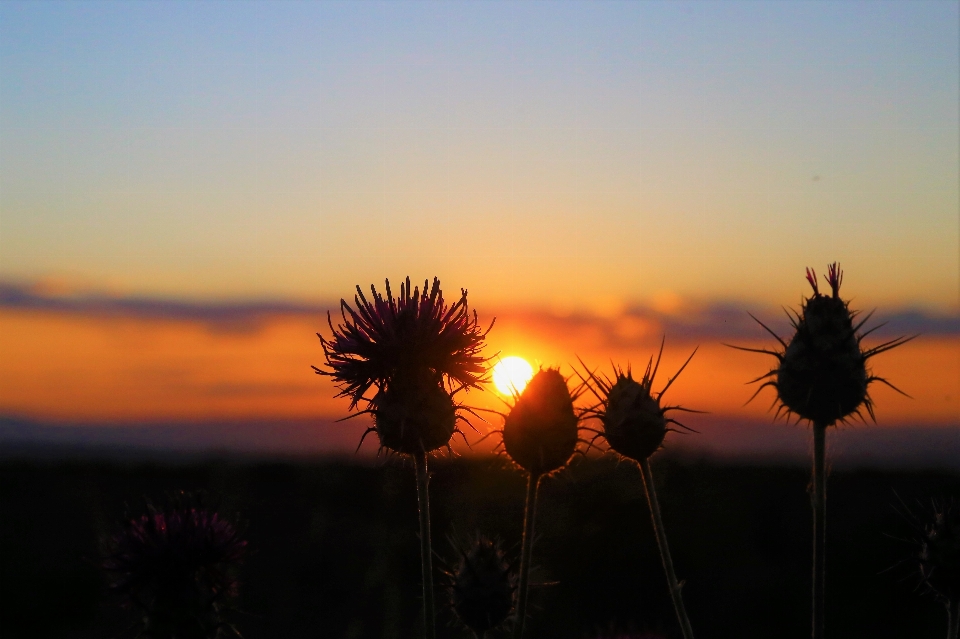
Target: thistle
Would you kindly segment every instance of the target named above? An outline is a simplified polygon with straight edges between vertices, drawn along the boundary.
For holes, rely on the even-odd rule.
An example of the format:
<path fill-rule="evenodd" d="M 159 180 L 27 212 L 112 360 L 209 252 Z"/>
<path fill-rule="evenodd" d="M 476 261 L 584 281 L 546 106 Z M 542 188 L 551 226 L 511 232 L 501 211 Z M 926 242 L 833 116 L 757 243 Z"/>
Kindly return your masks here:
<path fill-rule="evenodd" d="M 234 570 L 246 555 L 247 545 L 233 525 L 214 511 L 189 504 L 195 498 L 181 493 L 167 507 L 160 509 L 148 502 L 148 514 L 127 518 L 120 532 L 106 542 L 107 554 L 101 565 L 112 578 L 111 589 L 124 596 L 126 605 L 140 609 L 144 615 L 141 636 L 153 639 L 216 639 L 230 633 L 239 636 L 238 632 L 223 620 L 222 612 L 239 590 Z"/>
<path fill-rule="evenodd" d="M 578 420 L 573 407 L 573 400 L 566 381 L 557 369 L 541 369 L 531 380 L 515 401 L 514 405 L 506 416 L 502 434 L 504 449 L 513 461 L 532 476 L 542 476 L 563 467 L 573 455 L 578 441 Z"/>
<path fill-rule="evenodd" d="M 343 299 L 340 305 L 342 323 L 335 328 L 328 312 L 328 323 L 333 336 L 328 340 L 318 333 L 326 360 L 325 368 L 313 367 L 317 374 L 332 377 L 339 388 L 338 397 L 349 397 L 354 415 L 372 414 L 374 422 L 361 439 L 371 432 L 377 433 L 381 448 L 412 456 L 416 471 L 420 524 L 425 636 L 430 639 L 435 636 L 435 624 L 427 462 L 428 453 L 446 446 L 457 428 L 459 406 L 452 397 L 462 390 L 479 387 L 485 380 L 487 359 L 481 355 L 487 331 L 479 329 L 476 312 L 469 311 L 466 289 L 462 290 L 460 300 L 448 308 L 443 298 L 439 280 L 435 277 L 429 292 L 425 280 L 422 292 L 407 278 L 395 300 L 387 280 L 385 298 L 371 285 L 372 302 L 368 301 L 358 285 L 353 308 Z M 371 389 L 376 391 L 371 399 L 366 396 Z"/>
<path fill-rule="evenodd" d="M 455 569 L 447 573 L 451 605 L 460 621 L 474 632 L 478 639 L 482 639 L 488 631 L 498 628 L 514 610 L 514 598 L 517 587 L 516 576 L 499 543 L 478 534 L 466 548 L 457 548 L 460 557 Z"/>
<path fill-rule="evenodd" d="M 933 500 L 930 509 L 919 516 L 913 512 L 901 501 L 902 508 L 901 513 L 914 530 L 914 536 L 910 541 L 915 548 L 905 563 L 913 564 L 919 579 L 918 585 L 946 606 L 948 620 L 947 639 L 957 639 L 960 635 L 960 503 L 954 500 L 937 501 Z"/>
<path fill-rule="evenodd" d="M 504 450 L 513 461 L 529 474 L 525 505 L 520 569 L 514 638 L 521 639 L 525 623 L 529 572 L 531 559 L 539 482 L 545 475 L 563 468 L 574 454 L 578 441 L 578 419 L 573 406 L 574 399 L 564 378 L 557 369 L 541 369 L 530 381 L 521 394 L 515 398 L 513 406 L 505 418 L 502 434 Z"/>
<path fill-rule="evenodd" d="M 852 417 L 862 418 L 864 409 L 875 422 L 873 403 L 867 390 L 872 382 L 881 382 L 902 393 L 885 379 L 872 375 L 867 369 L 867 362 L 871 357 L 906 343 L 914 337 L 900 337 L 866 350 L 862 349 L 862 339 L 881 326 L 859 333 L 871 314 L 854 324 L 859 312 L 849 310 L 849 303 L 840 298 L 839 292 L 843 274 L 838 263 L 829 264 L 826 279 L 832 295 L 821 295 L 814 270 L 807 268 L 806 277 L 814 292 L 791 318 L 795 333 L 788 344 L 759 320 L 754 319 L 778 340 L 784 351 L 735 347 L 742 350 L 767 354 L 777 358 L 779 365 L 753 382 L 766 380 L 757 390 L 754 397 L 764 388 L 770 386 L 776 389 L 778 398 L 777 416 L 782 412 L 812 422 L 814 441 L 812 509 L 814 530 L 813 552 L 812 635 L 814 639 L 822 639 L 824 623 L 823 611 L 825 575 L 824 557 L 826 480 L 825 463 L 825 435 L 827 427 Z"/>
<path fill-rule="evenodd" d="M 681 591 L 682 585 L 677 579 L 663 524 L 649 460 L 650 456 L 660 448 L 667 432 L 673 429 L 670 424 L 689 430 L 685 425 L 665 415 L 669 411 L 699 412 L 677 406 L 661 406 L 664 395 L 696 353 L 696 349 L 659 393 L 652 393 L 653 383 L 660 364 L 663 348 L 663 341 L 655 362 L 651 356 L 641 381 L 634 380 L 629 366 L 626 372 L 614 365 L 613 378 L 596 375 L 584 366 L 587 372 L 582 378 L 600 402 L 597 406 L 584 411 L 584 415 L 595 417 L 601 422 L 602 431 L 594 431 L 597 437 L 604 437 L 613 451 L 623 457 L 635 461 L 640 467 L 655 534 L 676 614 L 685 639 L 693 639 L 692 629 L 684 604 Z"/>

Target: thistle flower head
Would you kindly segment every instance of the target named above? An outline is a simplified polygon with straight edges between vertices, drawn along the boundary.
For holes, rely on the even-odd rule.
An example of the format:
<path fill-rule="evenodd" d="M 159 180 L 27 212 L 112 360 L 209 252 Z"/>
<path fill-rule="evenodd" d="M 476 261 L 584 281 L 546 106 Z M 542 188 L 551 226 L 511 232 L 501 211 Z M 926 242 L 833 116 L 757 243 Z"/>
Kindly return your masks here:
<path fill-rule="evenodd" d="M 124 596 L 128 604 L 142 609 L 145 614 L 143 634 L 147 637 L 213 639 L 226 627 L 220 616 L 221 607 L 237 594 L 238 585 L 233 571 L 245 556 L 247 545 L 232 524 L 218 513 L 190 503 L 196 498 L 180 493 L 169 506 L 160 509 L 149 503 L 147 514 L 126 519 L 120 532 L 107 542 L 109 550 L 101 565 L 112 577 L 111 589 Z"/>
<path fill-rule="evenodd" d="M 869 358 L 907 342 L 914 337 L 901 337 L 869 349 L 862 349 L 861 341 L 875 328 L 862 333 L 858 332 L 870 315 L 855 324 L 858 312 L 850 310 L 847 302 L 840 298 L 839 293 L 843 275 L 838 263 L 829 264 L 826 280 L 832 290 L 830 295 L 821 294 L 814 270 L 807 268 L 806 276 L 814 294 L 805 300 L 800 311 L 790 318 L 795 331 L 788 344 L 761 322 L 757 321 L 781 343 L 783 351 L 771 351 L 763 349 L 740 349 L 774 355 L 780 364 L 754 382 L 770 378 L 756 391 L 771 385 L 777 390 L 780 405 L 778 412 L 784 411 L 815 423 L 829 425 L 852 416 L 862 417 L 861 409 L 874 418 L 873 405 L 867 387 L 873 382 L 881 382 L 899 391 L 884 379 L 870 374 L 866 366 Z"/>
<path fill-rule="evenodd" d="M 584 412 L 599 419 L 603 429 L 601 435 L 606 439 L 611 449 L 622 456 L 639 462 L 646 459 L 659 449 L 672 424 L 688 429 L 677 421 L 666 416 L 667 411 L 674 410 L 693 411 L 676 406 L 665 406 L 661 404 L 664 395 L 692 358 L 692 354 L 659 393 L 652 392 L 652 388 L 662 354 L 662 344 L 655 363 L 651 356 L 641 381 L 634 380 L 629 366 L 625 372 L 621 368 L 614 366 L 612 378 L 591 373 L 588 368 L 584 381 L 600 402 L 598 406 Z"/>
<path fill-rule="evenodd" d="M 425 281 L 422 292 L 407 279 L 401 286 L 399 296 L 395 299 L 387 280 L 385 298 L 371 285 L 371 301 L 366 298 L 358 286 L 353 307 L 341 299 L 342 323 L 334 327 L 328 312 L 328 322 L 333 336 L 328 340 L 319 334 L 326 360 L 325 368 L 313 367 L 317 374 L 332 377 L 339 388 L 338 397 L 350 397 L 352 410 L 362 401 L 369 403 L 365 412 L 373 413 L 381 446 L 403 453 L 427 452 L 446 445 L 456 428 L 456 407 L 451 396 L 462 389 L 478 387 L 485 377 L 487 359 L 480 355 L 486 334 L 478 325 L 476 313 L 469 310 L 466 290 L 462 290 L 461 299 L 448 307 L 436 277 L 430 289 Z M 372 398 L 365 397 L 371 386 L 377 390 Z"/>
<path fill-rule="evenodd" d="M 932 517 L 919 528 L 917 542 L 918 547 L 919 573 L 923 584 L 940 598 L 946 601 L 957 601 L 960 597 L 960 504 L 954 501 L 934 503 Z"/>
<path fill-rule="evenodd" d="M 458 548 L 460 559 L 455 569 L 446 573 L 448 579 L 451 604 L 458 618 L 479 636 L 490 630 L 499 626 L 509 617 L 514 607 L 514 597 L 517 586 L 517 577 L 498 541 L 479 535 L 464 548 Z"/>
<path fill-rule="evenodd" d="M 578 441 L 578 419 L 573 407 L 573 398 L 564 378 L 558 370 L 549 368 L 538 371 L 515 401 L 514 405 L 506 416 L 502 433 L 504 449 L 513 461 L 533 475 L 542 475 L 563 467 L 573 455 Z"/>

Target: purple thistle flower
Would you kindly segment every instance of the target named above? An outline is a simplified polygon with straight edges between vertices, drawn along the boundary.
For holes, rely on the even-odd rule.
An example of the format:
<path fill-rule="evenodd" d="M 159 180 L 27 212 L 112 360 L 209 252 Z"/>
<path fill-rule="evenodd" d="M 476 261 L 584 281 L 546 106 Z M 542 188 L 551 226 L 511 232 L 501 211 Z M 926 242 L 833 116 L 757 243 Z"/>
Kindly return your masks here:
<path fill-rule="evenodd" d="M 214 639 L 229 627 L 221 618 L 221 608 L 237 595 L 238 583 L 233 571 L 246 555 L 247 542 L 241 538 L 234 525 L 214 511 L 186 504 L 193 499 L 181 493 L 169 506 L 161 510 L 148 502 L 148 513 L 125 520 L 122 530 L 108 541 L 108 553 L 101 565 L 112 577 L 111 589 L 124 596 L 128 605 L 141 609 L 144 613 L 143 636 L 160 639 Z"/>
<path fill-rule="evenodd" d="M 353 307 L 341 299 L 342 323 L 334 327 L 328 312 L 328 322 L 333 336 L 328 340 L 318 333 L 326 360 L 325 368 L 313 367 L 317 374 L 332 377 L 339 388 L 338 397 L 350 397 L 352 411 L 363 399 L 368 405 L 365 411 L 373 414 L 382 447 L 408 454 L 431 451 L 446 445 L 456 428 L 456 408 L 451 396 L 463 389 L 476 388 L 485 380 L 487 359 L 481 355 L 487 332 L 479 327 L 476 313 L 469 310 L 466 290 L 462 288 L 460 300 L 448 308 L 436 277 L 429 291 L 426 280 L 422 292 L 407 279 L 401 286 L 399 297 L 394 298 L 387 279 L 385 298 L 371 285 L 372 301 L 367 299 L 358 285 Z M 371 399 L 365 396 L 372 386 L 378 391 Z"/>

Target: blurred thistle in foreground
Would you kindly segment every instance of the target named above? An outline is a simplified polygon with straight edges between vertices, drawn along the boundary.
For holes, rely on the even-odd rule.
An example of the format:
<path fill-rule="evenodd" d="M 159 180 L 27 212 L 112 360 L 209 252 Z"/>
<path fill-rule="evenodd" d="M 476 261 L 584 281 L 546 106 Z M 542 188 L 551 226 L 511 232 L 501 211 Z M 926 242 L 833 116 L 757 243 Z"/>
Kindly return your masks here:
<path fill-rule="evenodd" d="M 871 357 L 906 343 L 914 337 L 900 337 L 866 350 L 861 347 L 862 339 L 881 326 L 859 333 L 872 312 L 854 325 L 858 312 L 850 310 L 847 302 L 840 298 L 839 291 L 844 276 L 837 262 L 829 265 L 826 280 L 831 290 L 831 295 L 820 294 L 815 272 L 808 267 L 806 277 L 813 290 L 813 295 L 802 304 L 800 313 L 794 313 L 791 320 L 795 333 L 788 343 L 760 321 L 753 318 L 781 344 L 783 351 L 732 346 L 739 349 L 771 355 L 777 358 L 778 366 L 752 382 L 759 382 L 767 378 L 751 399 L 769 385 L 777 390 L 778 413 L 794 414 L 812 423 L 814 436 L 813 480 L 812 503 L 814 525 L 812 611 L 812 639 L 823 639 L 823 623 L 825 566 L 824 562 L 826 477 L 825 466 L 825 434 L 827 427 L 852 416 L 863 419 L 862 409 L 875 419 L 872 401 L 868 393 L 869 384 L 881 382 L 902 393 L 885 379 L 870 374 L 865 365 Z"/>
<path fill-rule="evenodd" d="M 221 615 L 237 595 L 236 569 L 246 554 L 247 542 L 241 538 L 235 526 L 216 512 L 200 506 L 195 496 L 180 493 L 162 510 L 148 502 L 146 514 L 126 519 L 121 531 L 106 543 L 106 556 L 101 565 L 112 578 L 111 589 L 124 596 L 126 605 L 140 609 L 144 615 L 140 636 L 152 639 L 214 639 L 239 634 Z"/>
<path fill-rule="evenodd" d="M 501 626 L 513 611 L 517 578 L 498 541 L 491 540 L 478 534 L 464 549 L 456 545 L 460 557 L 455 569 L 447 572 L 451 604 L 459 620 L 474 632 L 478 639 L 483 639 L 486 633 Z"/>
<path fill-rule="evenodd" d="M 916 566 L 920 586 L 927 592 L 933 595 L 946 606 L 948 619 L 947 639 L 958 639 L 960 635 L 960 503 L 952 499 L 943 501 L 932 501 L 930 510 L 919 515 L 913 512 L 904 504 L 902 514 L 914 530 L 914 537 L 910 540 L 915 549 L 906 563 Z"/>
<path fill-rule="evenodd" d="M 353 308 L 341 299 L 341 323 L 335 328 L 328 312 L 328 323 L 333 336 L 328 340 L 318 333 L 326 360 L 325 368 L 313 367 L 317 374 L 332 377 L 339 388 L 338 397 L 350 397 L 352 411 L 363 401 L 366 405 L 353 416 L 371 413 L 375 424 L 364 433 L 377 432 L 381 448 L 412 456 L 416 471 L 419 508 L 424 607 L 424 634 L 429 639 L 435 636 L 435 623 L 429 505 L 427 454 L 446 446 L 457 429 L 458 407 L 452 396 L 462 390 L 479 387 L 486 380 L 488 360 L 481 355 L 487 333 L 479 327 L 476 313 L 469 310 L 466 290 L 462 288 L 460 301 L 447 307 L 437 277 L 428 291 L 426 280 L 422 290 L 412 287 L 408 277 L 395 300 L 387 279 L 385 298 L 371 285 L 372 301 L 368 301 L 358 285 Z M 372 388 L 376 391 L 372 398 L 365 395 Z"/>
<path fill-rule="evenodd" d="M 693 639 L 692 629 L 682 598 L 682 583 L 677 580 L 663 524 L 649 460 L 650 456 L 660 448 L 667 432 L 674 429 L 667 425 L 671 424 L 690 430 L 679 422 L 665 415 L 669 411 L 701 412 L 677 406 L 662 406 L 661 403 L 666 392 L 692 359 L 696 349 L 658 394 L 651 391 L 662 356 L 663 340 L 655 363 L 651 356 L 641 381 L 634 380 L 629 366 L 626 372 L 614 365 L 613 379 L 593 373 L 581 362 L 587 374 L 580 376 L 599 401 L 599 405 L 584 411 L 584 416 L 597 418 L 601 423 L 603 431 L 595 431 L 596 437 L 604 436 L 613 452 L 637 462 L 640 467 L 655 533 L 676 615 L 685 639 Z"/>
<path fill-rule="evenodd" d="M 573 406 L 575 395 L 571 394 L 565 379 L 557 369 L 542 369 L 533 376 L 523 392 L 514 396 L 514 403 L 505 418 L 502 434 L 504 450 L 515 463 L 529 474 L 524 516 L 520 571 L 514 632 L 515 639 L 522 638 L 526 615 L 527 595 L 539 482 L 544 476 L 564 467 L 573 455 L 579 440 L 579 420 Z"/>

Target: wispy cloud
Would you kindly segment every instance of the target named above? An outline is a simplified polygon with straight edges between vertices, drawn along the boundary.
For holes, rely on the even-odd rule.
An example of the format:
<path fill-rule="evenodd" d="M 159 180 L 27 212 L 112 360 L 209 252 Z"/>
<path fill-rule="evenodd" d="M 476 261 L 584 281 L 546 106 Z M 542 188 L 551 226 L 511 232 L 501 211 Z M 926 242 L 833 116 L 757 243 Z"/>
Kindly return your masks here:
<path fill-rule="evenodd" d="M 213 329 L 245 331 L 256 330 L 272 318 L 279 316 L 317 316 L 325 313 L 329 305 L 320 305 L 284 300 L 263 300 L 259 299 L 226 301 L 208 300 L 192 300 L 134 295 L 112 295 L 100 292 L 48 292 L 42 284 L 0 282 L 0 310 L 26 310 L 87 317 L 125 317 L 137 319 L 201 323 Z"/>
<path fill-rule="evenodd" d="M 755 306 L 734 299 L 698 303 L 683 303 L 667 311 L 650 306 L 634 305 L 614 314 L 597 314 L 586 310 L 572 313 L 560 313 L 538 308 L 508 308 L 495 310 L 498 320 L 522 324 L 544 335 L 564 336 L 574 332 L 589 332 L 598 338 L 599 345 L 617 348 L 641 346 L 664 334 L 674 341 L 741 340 L 765 337 L 765 331 L 750 315 L 785 336 L 789 334 L 788 316 L 782 309 Z M 23 310 L 88 317 L 126 317 L 145 320 L 199 323 L 217 331 L 256 331 L 271 320 L 284 317 L 322 318 L 331 310 L 335 322 L 339 314 L 337 301 L 311 303 L 288 300 L 249 299 L 245 300 L 194 300 L 136 295 L 115 295 L 93 291 L 67 292 L 47 290 L 41 283 L 0 282 L 0 311 Z M 877 311 L 868 326 L 884 325 L 876 336 L 914 334 L 935 337 L 960 336 L 960 317 L 911 308 Z"/>

